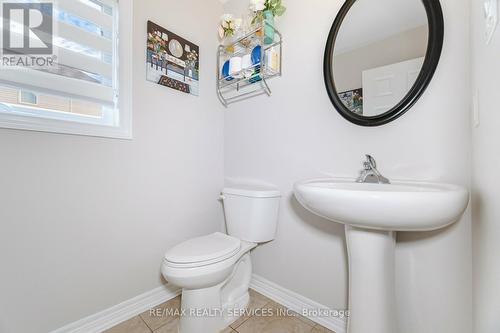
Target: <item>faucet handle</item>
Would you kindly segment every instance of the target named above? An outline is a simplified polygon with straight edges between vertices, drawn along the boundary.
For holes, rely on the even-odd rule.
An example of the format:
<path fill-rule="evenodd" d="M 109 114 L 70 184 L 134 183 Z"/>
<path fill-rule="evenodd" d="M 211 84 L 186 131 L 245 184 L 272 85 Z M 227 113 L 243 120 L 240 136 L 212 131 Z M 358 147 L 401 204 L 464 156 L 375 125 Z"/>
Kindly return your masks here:
<path fill-rule="evenodd" d="M 377 165 L 377 164 L 375 160 L 371 155 L 367 154 L 364 156 L 366 156 L 367 162 L 364 163 L 368 163 L 372 169 L 376 169 Z"/>

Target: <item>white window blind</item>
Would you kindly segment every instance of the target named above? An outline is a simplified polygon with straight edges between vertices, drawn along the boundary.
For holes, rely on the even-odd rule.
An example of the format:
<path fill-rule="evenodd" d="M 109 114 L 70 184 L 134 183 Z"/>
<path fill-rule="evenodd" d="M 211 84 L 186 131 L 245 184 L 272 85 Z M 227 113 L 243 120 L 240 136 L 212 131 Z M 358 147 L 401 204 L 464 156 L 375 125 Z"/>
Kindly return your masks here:
<path fill-rule="evenodd" d="M 50 68 L 40 70 L 18 67 L 12 69 L 4 68 L 0 71 L 0 80 L 9 84 L 13 83 L 25 88 L 33 88 L 37 90 L 57 95 L 63 93 L 71 97 L 86 99 L 107 105 L 113 106 L 116 96 L 115 74 L 116 60 L 115 52 L 116 28 L 116 2 L 112 0 L 58 0 L 54 5 L 54 24 L 55 28 L 54 45 L 54 51 L 57 57 L 56 64 Z"/>
<path fill-rule="evenodd" d="M 118 36 L 119 27 L 118 18 L 121 2 L 129 3 L 129 0 L 58 0 L 53 2 L 54 39 L 54 65 L 41 68 L 15 67 L 0 67 L 0 107 L 0 113 L 16 112 L 48 119 L 78 122 L 97 125 L 120 126 L 118 74 L 118 57 L 119 53 Z M 37 96 L 37 104 L 22 103 L 21 98 L 16 99 L 15 95 L 20 95 L 30 92 Z M 24 27 L 20 26 L 18 33 L 22 33 Z"/>

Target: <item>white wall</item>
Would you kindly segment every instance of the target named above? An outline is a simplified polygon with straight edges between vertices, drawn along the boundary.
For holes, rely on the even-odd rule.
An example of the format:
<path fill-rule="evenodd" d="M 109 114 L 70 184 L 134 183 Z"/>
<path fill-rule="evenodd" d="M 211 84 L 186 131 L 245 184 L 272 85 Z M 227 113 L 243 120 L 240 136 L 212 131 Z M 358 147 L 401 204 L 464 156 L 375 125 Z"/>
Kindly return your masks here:
<path fill-rule="evenodd" d="M 150 0 L 135 2 L 134 31 L 133 37 L 134 51 L 133 85 L 134 110 L 134 140 L 128 141 L 0 129 L 0 304 L 0 333 L 37 333 L 49 331 L 97 312 L 159 286 L 162 282 L 160 268 L 163 255 L 168 248 L 183 240 L 218 230 L 223 217 L 217 198 L 223 183 L 223 112 L 214 92 L 215 29 L 222 10 L 221 4 L 199 0 Z M 146 24 L 148 18 L 200 45 L 201 49 L 201 97 L 195 97 L 147 82 L 145 70 Z"/>
<path fill-rule="evenodd" d="M 393 123 L 377 128 L 362 128 L 346 122 L 334 109 L 327 96 L 323 81 L 323 54 L 329 29 L 343 1 L 310 0 L 306 3 L 298 0 L 286 0 L 288 11 L 277 23 L 284 34 L 284 77 L 270 82 L 273 96 L 253 99 L 230 107 L 225 116 L 225 177 L 260 179 L 277 185 L 284 194 L 277 240 L 256 249 L 253 255 L 255 272 L 281 285 L 333 308 L 345 308 L 347 295 L 347 271 L 343 228 L 306 212 L 293 197 L 292 186 L 295 181 L 308 178 L 330 176 L 356 176 L 365 153 L 371 153 L 377 158 L 382 172 L 391 179 L 406 178 L 458 183 L 468 186 L 470 169 L 469 90 L 469 0 L 441 0 L 445 16 L 446 34 L 442 58 L 434 79 L 423 96 L 411 111 Z M 398 295 L 400 333 L 471 333 L 471 246 L 470 213 L 458 223 L 440 232 L 399 234 L 397 255 Z M 241 12 L 246 6 L 246 1 L 233 0 L 225 5 L 225 12 Z"/>
<path fill-rule="evenodd" d="M 480 127 L 473 129 L 473 164 L 474 168 L 473 177 L 473 221 L 474 297 L 475 333 L 495 333 L 500 331 L 500 263 L 499 259 L 500 247 L 500 198 L 498 174 L 500 167 L 500 136 L 499 132 L 500 116 L 498 108 L 498 88 L 500 84 L 500 68 L 498 58 L 500 51 L 500 33 L 498 29 L 489 47 L 485 45 L 483 36 L 484 24 L 482 1 L 472 0 L 472 44 L 474 83 L 474 91 L 479 91 Z"/>

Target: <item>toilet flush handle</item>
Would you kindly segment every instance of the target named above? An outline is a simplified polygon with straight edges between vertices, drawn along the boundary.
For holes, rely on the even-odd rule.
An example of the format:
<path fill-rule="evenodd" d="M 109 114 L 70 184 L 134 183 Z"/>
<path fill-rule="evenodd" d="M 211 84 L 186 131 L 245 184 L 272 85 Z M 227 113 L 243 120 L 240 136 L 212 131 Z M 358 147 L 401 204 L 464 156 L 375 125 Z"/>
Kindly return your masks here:
<path fill-rule="evenodd" d="M 219 196 L 219 200 L 223 200 L 222 201 L 226 199 L 226 197 L 222 194 Z"/>

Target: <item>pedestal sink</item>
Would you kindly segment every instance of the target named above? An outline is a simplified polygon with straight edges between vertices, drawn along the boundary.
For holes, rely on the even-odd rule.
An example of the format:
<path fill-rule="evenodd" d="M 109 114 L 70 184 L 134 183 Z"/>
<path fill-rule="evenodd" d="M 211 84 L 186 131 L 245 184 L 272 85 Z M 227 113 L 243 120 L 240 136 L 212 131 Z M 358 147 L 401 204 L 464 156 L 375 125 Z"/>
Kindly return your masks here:
<path fill-rule="evenodd" d="M 443 228 L 459 220 L 468 205 L 469 195 L 466 189 L 457 185 L 418 182 L 393 182 L 389 184 L 378 184 L 358 183 L 353 180 L 339 179 L 319 179 L 300 182 L 294 185 L 295 196 L 302 205 L 313 213 L 332 221 L 345 225 L 349 262 L 349 303 L 350 315 L 348 323 L 348 333 L 401 333 L 396 331 L 395 308 L 395 236 L 397 231 L 429 231 Z"/>

